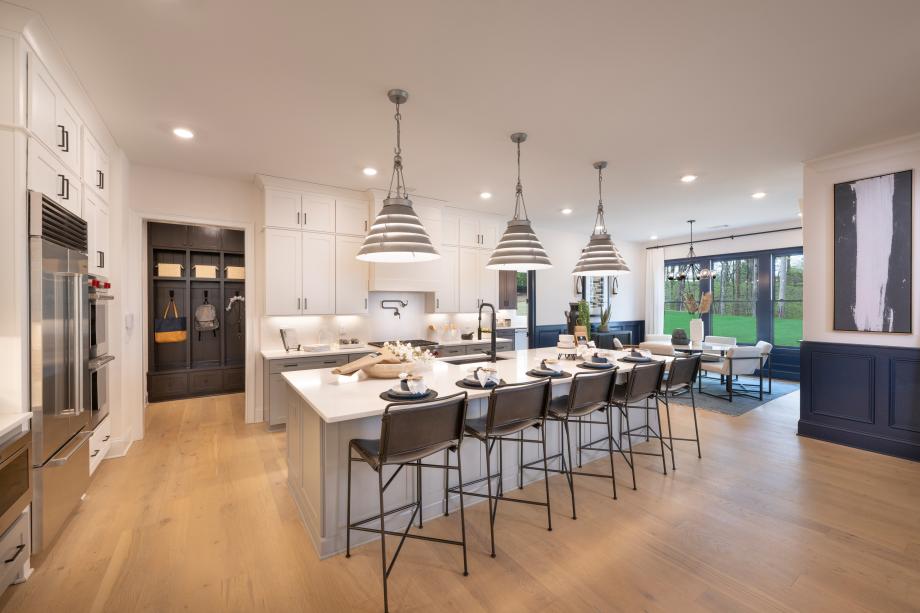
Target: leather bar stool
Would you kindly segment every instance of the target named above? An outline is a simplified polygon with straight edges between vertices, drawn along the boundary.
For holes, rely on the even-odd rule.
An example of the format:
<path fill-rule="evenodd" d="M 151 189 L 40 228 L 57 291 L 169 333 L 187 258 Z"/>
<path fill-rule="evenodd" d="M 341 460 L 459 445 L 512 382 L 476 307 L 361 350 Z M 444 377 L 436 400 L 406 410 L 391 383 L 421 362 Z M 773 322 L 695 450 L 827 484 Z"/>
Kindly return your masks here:
<path fill-rule="evenodd" d="M 560 458 L 562 470 L 544 469 L 550 472 L 557 472 L 565 474 L 570 491 L 573 519 L 577 519 L 574 489 L 574 476 L 579 475 L 611 479 L 614 499 L 617 497 L 612 444 L 608 445 L 611 475 L 574 470 L 570 424 L 606 424 L 608 429 L 608 437 L 602 440 L 612 441 L 612 428 L 609 416 L 609 403 L 612 389 L 618 368 L 616 367 L 597 373 L 578 373 L 572 379 L 569 394 L 555 397 L 551 401 L 547 418 L 560 424 L 561 435 L 564 439 L 564 449 L 544 460 Z M 606 412 L 606 421 L 583 420 L 597 412 Z M 523 466 L 523 468 L 534 469 L 535 461 Z"/>
<path fill-rule="evenodd" d="M 545 423 L 551 396 L 551 381 L 547 378 L 535 381 L 503 386 L 494 388 L 489 397 L 487 412 L 484 416 L 466 420 L 465 434 L 480 440 L 485 448 L 487 476 L 466 483 L 459 481 L 457 486 L 448 488 L 445 480 L 445 515 L 448 515 L 447 506 L 448 493 L 463 493 L 464 489 L 486 481 L 488 494 L 466 490 L 466 495 L 487 498 L 489 506 L 491 556 L 496 557 L 494 525 L 499 501 L 515 502 L 546 507 L 548 530 L 552 531 L 546 452 Z M 503 469 L 502 442 L 519 443 L 522 457 L 524 443 L 539 444 L 542 449 L 544 480 L 546 492 L 545 502 L 540 502 L 509 497 L 505 495 L 503 488 Z M 492 473 L 492 457 L 498 443 L 498 475 Z M 525 438 L 523 433 L 532 427 L 540 435 L 536 438 Z M 499 482 L 493 495 L 492 480 L 497 477 Z"/>
<path fill-rule="evenodd" d="M 665 405 L 669 444 L 672 463 L 672 469 L 676 470 L 674 458 L 674 441 L 691 441 L 696 442 L 699 458 L 701 458 L 701 451 L 694 391 L 694 383 L 700 370 L 701 356 L 697 354 L 692 356 L 675 358 L 670 364 L 668 372 L 661 385 L 659 395 Z M 674 437 L 671 423 L 669 399 L 679 396 L 688 394 L 691 401 L 694 422 L 695 438 L 682 437 Z"/>
<path fill-rule="evenodd" d="M 347 482 L 347 512 L 346 557 L 350 557 L 350 535 L 352 530 L 380 534 L 384 605 L 388 612 L 387 581 L 406 538 L 462 546 L 464 575 L 468 573 L 465 526 L 463 507 L 463 491 L 460 492 L 461 541 L 429 537 L 409 533 L 417 514 L 421 520 L 421 471 L 422 467 L 456 470 L 462 483 L 462 465 L 459 448 L 463 435 L 468 402 L 466 391 L 429 402 L 406 402 L 388 404 L 383 414 L 380 439 L 352 439 L 349 443 Z M 351 518 L 351 467 L 353 462 L 365 462 L 378 475 L 380 514 L 352 523 Z M 384 492 L 403 468 L 410 465 L 415 467 L 417 487 L 416 500 L 400 507 L 388 510 L 384 510 Z M 413 508 L 408 524 L 402 532 L 385 529 L 385 516 L 405 511 Z M 457 465 L 424 463 L 422 459 L 442 451 L 451 451 L 457 455 Z M 386 535 L 399 536 L 400 540 L 391 561 L 387 563 Z M 395 466 L 396 470 L 385 482 L 383 473 L 386 466 Z M 364 525 L 379 519 L 379 528 L 371 528 Z"/>
<path fill-rule="evenodd" d="M 646 365 L 636 365 L 627 374 L 626 384 L 615 386 L 612 396 L 612 402 L 619 410 L 626 423 L 626 429 L 620 431 L 620 436 L 627 435 L 629 463 L 632 473 L 633 489 L 636 489 L 634 455 L 652 455 L 661 457 L 664 474 L 667 474 L 664 439 L 661 433 L 661 423 L 658 396 L 662 383 L 665 366 L 665 362 L 657 362 Z M 632 435 L 645 435 L 646 439 L 657 438 L 660 444 L 660 454 L 633 450 Z M 646 424 L 631 429 L 629 423 L 629 409 L 646 410 Z M 658 431 L 651 427 L 649 415 L 654 409 L 658 419 Z M 654 407 L 649 406 L 650 400 L 654 400 Z"/>

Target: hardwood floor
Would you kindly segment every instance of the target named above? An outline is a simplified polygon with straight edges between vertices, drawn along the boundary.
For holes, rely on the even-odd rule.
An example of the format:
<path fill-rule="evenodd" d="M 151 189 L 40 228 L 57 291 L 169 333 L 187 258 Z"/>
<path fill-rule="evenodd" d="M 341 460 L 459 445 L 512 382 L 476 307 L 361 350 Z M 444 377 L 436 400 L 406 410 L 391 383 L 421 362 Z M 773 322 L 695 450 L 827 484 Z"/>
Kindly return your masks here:
<path fill-rule="evenodd" d="M 628 467 L 618 462 L 620 500 L 611 500 L 609 481 L 584 478 L 576 480 L 579 520 L 570 520 L 566 484 L 560 476 L 551 478 L 554 532 L 546 532 L 543 508 L 502 503 L 496 525 L 498 558 L 489 558 L 486 506 L 478 505 L 466 515 L 470 547 L 470 577 L 463 577 L 459 548 L 418 541 L 407 542 L 390 578 L 390 602 L 392 611 L 591 611 L 596 610 L 709 611 L 920 611 L 920 464 L 797 437 L 795 433 L 798 399 L 795 393 L 738 418 L 700 410 L 704 458 L 698 461 L 692 442 L 678 447 L 678 471 L 665 477 L 656 458 L 639 457 L 638 492 L 628 488 Z M 318 560 L 287 491 L 283 433 L 267 433 L 262 425 L 244 425 L 242 395 L 157 404 L 148 408 L 147 438 L 134 446 L 126 457 L 103 462 L 83 504 L 48 557 L 27 583 L 9 589 L 0 602 L 3 612 L 59 611 L 381 611 L 379 543 L 358 548 L 352 556 Z M 458 529 L 458 516 L 427 521 L 423 532 L 454 537 Z M 675 430 L 686 433 L 691 426 L 689 410 L 675 410 Z M 522 495 L 542 499 L 542 484 L 527 487 Z"/>

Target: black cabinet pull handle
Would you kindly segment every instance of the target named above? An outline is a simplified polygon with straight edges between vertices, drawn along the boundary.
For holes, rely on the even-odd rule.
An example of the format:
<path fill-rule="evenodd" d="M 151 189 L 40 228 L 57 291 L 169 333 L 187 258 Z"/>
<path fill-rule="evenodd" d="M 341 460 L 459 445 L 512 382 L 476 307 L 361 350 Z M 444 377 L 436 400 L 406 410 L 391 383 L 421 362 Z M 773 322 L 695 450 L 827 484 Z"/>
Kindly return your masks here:
<path fill-rule="evenodd" d="M 112 436 L 108 435 L 103 438 L 102 442 L 107 442 L 111 437 Z"/>
<path fill-rule="evenodd" d="M 65 137 L 65 146 L 64 150 L 65 152 L 69 152 L 70 151 L 69 146 L 69 131 L 65 129 L 64 133 Z"/>
<path fill-rule="evenodd" d="M 98 454 L 100 450 L 96 449 L 98 450 L 93 451 L 90 457 L 94 457 Z"/>
<path fill-rule="evenodd" d="M 16 551 L 14 555 L 10 558 L 4 561 L 5 564 L 9 564 L 15 561 L 21 553 L 25 548 L 25 544 L 21 544 L 16 547 Z"/>
<path fill-rule="evenodd" d="M 58 124 L 57 126 L 60 131 L 60 142 L 57 146 L 62 150 L 67 151 L 67 144 L 66 129 L 64 125 Z"/>
<path fill-rule="evenodd" d="M 96 187 L 100 189 L 102 189 L 104 185 L 104 175 L 102 171 L 101 170 L 97 170 L 97 182 Z"/>
<path fill-rule="evenodd" d="M 70 183 L 69 179 L 65 177 L 64 180 L 65 195 L 62 195 L 63 199 L 68 200 L 70 199 Z"/>
<path fill-rule="evenodd" d="M 58 174 L 58 176 L 60 180 L 60 191 L 57 196 L 64 198 L 65 196 L 65 187 L 66 177 L 62 174 Z"/>

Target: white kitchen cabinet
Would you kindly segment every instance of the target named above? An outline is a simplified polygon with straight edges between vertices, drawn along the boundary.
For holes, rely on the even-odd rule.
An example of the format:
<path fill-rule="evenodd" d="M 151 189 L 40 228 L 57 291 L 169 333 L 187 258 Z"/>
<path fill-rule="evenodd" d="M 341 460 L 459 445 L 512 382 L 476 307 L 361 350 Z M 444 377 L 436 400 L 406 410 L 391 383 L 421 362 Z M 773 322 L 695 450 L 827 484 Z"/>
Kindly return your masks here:
<path fill-rule="evenodd" d="M 87 189 L 83 196 L 83 217 L 88 225 L 88 239 L 89 273 L 104 275 L 108 274 L 110 268 L 109 247 L 110 238 L 109 231 L 109 210 L 107 205 Z"/>
<path fill-rule="evenodd" d="M 302 229 L 314 232 L 335 232 L 336 201 L 333 197 L 320 194 L 304 193 L 301 200 L 302 204 Z"/>
<path fill-rule="evenodd" d="M 338 234 L 344 234 L 364 237 L 367 233 L 369 222 L 368 216 L 369 212 L 369 206 L 367 201 L 342 199 L 336 199 L 335 206 L 335 232 Z"/>
<path fill-rule="evenodd" d="M 497 245 L 503 233 L 507 226 L 507 222 L 497 216 L 487 215 L 480 218 L 480 247 L 491 252 Z"/>
<path fill-rule="evenodd" d="M 288 230 L 269 228 L 265 229 L 265 315 L 301 315 L 303 296 L 301 292 L 302 286 L 302 233 L 297 230 Z"/>
<path fill-rule="evenodd" d="M 471 247 L 458 247 L 458 312 L 468 313 L 477 311 L 480 299 L 479 270 L 479 250 Z"/>
<path fill-rule="evenodd" d="M 302 314 L 306 315 L 335 313 L 335 235 L 307 232 L 302 232 L 302 258 L 301 262 L 302 280 Z"/>
<path fill-rule="evenodd" d="M 265 225 L 269 227 L 299 230 L 301 226 L 301 193 L 272 189 L 265 189 L 265 211 L 264 215 Z"/>
<path fill-rule="evenodd" d="M 80 158 L 82 123 L 76 112 L 63 96 L 59 96 L 56 100 L 56 122 L 57 134 L 56 151 L 67 167 L 75 172 L 80 172 Z"/>
<path fill-rule="evenodd" d="M 111 423 L 111 418 L 105 417 L 102 422 L 97 425 L 91 436 L 89 446 L 89 471 L 90 475 L 94 474 L 100 463 L 106 456 L 111 447 L 111 433 L 110 429 Z"/>
<path fill-rule="evenodd" d="M 455 246 L 459 244 L 459 213 L 457 209 L 446 207 L 442 211 L 442 221 L 441 225 L 442 231 L 442 244 L 449 245 Z"/>
<path fill-rule="evenodd" d="M 78 216 L 82 215 L 81 184 L 78 178 L 65 168 L 58 158 L 35 138 L 30 138 L 28 144 L 27 177 L 27 187 L 45 194 L 59 204 Z"/>
<path fill-rule="evenodd" d="M 453 313 L 460 312 L 458 291 L 459 281 L 459 247 L 442 244 L 441 250 L 440 269 L 441 275 L 438 288 L 435 292 L 426 295 L 426 311 L 430 313 Z"/>
<path fill-rule="evenodd" d="M 487 250 L 479 250 L 477 254 L 478 259 L 479 285 L 479 297 L 480 301 L 492 304 L 497 310 L 499 297 L 499 271 L 485 268 L 492 253 Z"/>
<path fill-rule="evenodd" d="M 82 142 L 83 156 L 82 178 L 84 182 L 89 185 L 98 196 L 107 201 L 110 188 L 108 181 L 109 177 L 109 159 L 105 152 L 90 132 L 84 125 Z"/>
<path fill-rule="evenodd" d="M 61 142 L 63 137 L 59 128 L 57 118 L 57 98 L 61 95 L 56 85 L 42 63 L 31 52 L 28 56 L 28 125 L 33 135 L 39 139 L 49 148 L 54 148 Z M 74 137 L 79 138 L 78 134 Z"/>
<path fill-rule="evenodd" d="M 480 247 L 480 239 L 479 218 L 474 212 L 464 211 L 458 217 L 458 245 L 462 247 Z"/>
<path fill-rule="evenodd" d="M 363 239 L 359 237 L 341 236 L 335 236 L 335 314 L 366 314 L 368 309 L 368 263 L 355 259 L 363 243 Z"/>

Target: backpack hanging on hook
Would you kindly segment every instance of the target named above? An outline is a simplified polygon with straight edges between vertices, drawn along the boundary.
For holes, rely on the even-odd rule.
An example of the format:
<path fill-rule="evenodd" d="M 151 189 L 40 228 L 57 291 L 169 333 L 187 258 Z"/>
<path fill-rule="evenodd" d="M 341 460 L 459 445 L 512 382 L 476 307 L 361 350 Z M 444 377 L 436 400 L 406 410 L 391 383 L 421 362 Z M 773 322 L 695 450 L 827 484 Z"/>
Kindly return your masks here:
<path fill-rule="evenodd" d="M 214 337 L 218 337 L 216 331 L 220 325 L 218 318 L 216 308 L 208 300 L 208 291 L 205 291 L 203 303 L 196 308 L 194 315 L 195 330 L 198 332 L 198 340 L 201 341 L 201 331 L 212 331 Z"/>

